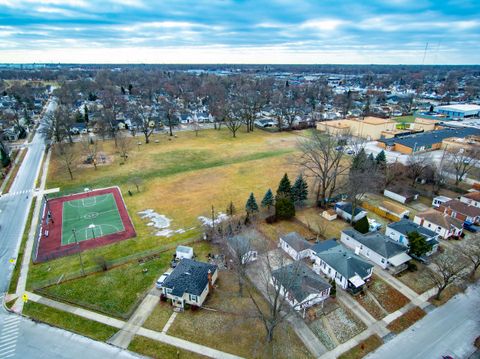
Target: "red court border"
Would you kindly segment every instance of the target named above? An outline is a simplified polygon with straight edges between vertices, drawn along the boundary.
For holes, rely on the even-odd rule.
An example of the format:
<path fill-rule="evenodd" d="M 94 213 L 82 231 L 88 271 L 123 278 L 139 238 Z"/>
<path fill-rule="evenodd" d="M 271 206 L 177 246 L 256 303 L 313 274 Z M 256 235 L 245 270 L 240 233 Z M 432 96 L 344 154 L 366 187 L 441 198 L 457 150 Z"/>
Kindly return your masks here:
<path fill-rule="evenodd" d="M 109 187 L 111 188 L 100 189 L 56 198 L 48 200 L 48 204 L 42 214 L 42 218 L 40 230 L 38 248 L 35 263 L 44 262 L 56 258 L 77 253 L 81 251 L 107 245 L 136 236 L 136 232 L 129 216 L 121 193 L 119 187 Z M 65 245 L 61 245 L 63 207 L 63 203 L 70 201 L 92 197 L 109 193 L 113 194 L 124 228 L 124 231 L 119 232 L 88 240 L 82 241 L 77 244 L 73 243 Z M 46 223 L 47 218 L 47 209 L 51 211 L 54 222 Z M 44 236 L 48 231 L 48 237 Z"/>

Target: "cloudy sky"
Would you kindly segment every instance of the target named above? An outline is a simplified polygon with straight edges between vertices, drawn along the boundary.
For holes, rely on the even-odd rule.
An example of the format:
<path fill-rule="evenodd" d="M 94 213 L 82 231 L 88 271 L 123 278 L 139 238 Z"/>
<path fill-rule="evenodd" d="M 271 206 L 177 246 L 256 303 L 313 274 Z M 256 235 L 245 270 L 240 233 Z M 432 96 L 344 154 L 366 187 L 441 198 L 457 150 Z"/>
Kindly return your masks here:
<path fill-rule="evenodd" d="M 327 63 L 480 64 L 480 0 L 392 0 L 386 1 L 364 0 L 236 0 L 167 0 L 159 1 L 137 0 L 0 0 L 0 62 L 151 63 Z"/>

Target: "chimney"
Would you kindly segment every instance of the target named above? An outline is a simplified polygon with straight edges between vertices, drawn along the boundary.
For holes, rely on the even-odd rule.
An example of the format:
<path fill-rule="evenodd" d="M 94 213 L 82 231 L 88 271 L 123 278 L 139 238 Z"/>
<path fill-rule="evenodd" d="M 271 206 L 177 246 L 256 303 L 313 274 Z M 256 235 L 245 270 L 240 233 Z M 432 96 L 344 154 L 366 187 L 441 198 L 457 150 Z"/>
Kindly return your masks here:
<path fill-rule="evenodd" d="M 213 290 L 213 288 L 212 273 L 210 269 L 208 271 L 208 281 L 209 291 L 212 290 Z"/>

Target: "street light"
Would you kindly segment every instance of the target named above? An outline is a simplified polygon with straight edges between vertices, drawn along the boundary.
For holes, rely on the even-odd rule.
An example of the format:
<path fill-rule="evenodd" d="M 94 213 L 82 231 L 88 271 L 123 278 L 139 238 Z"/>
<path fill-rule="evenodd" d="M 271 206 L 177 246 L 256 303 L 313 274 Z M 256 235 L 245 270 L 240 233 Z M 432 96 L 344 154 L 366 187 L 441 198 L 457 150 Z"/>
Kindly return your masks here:
<path fill-rule="evenodd" d="M 72 232 L 74 237 L 75 243 L 77 246 L 79 250 L 78 255 L 79 253 L 79 258 L 81 266 L 82 271 L 82 275 L 85 276 L 84 266 L 81 254 L 80 246 L 77 240 L 76 233 L 75 227 L 74 229 L 73 227 Z"/>

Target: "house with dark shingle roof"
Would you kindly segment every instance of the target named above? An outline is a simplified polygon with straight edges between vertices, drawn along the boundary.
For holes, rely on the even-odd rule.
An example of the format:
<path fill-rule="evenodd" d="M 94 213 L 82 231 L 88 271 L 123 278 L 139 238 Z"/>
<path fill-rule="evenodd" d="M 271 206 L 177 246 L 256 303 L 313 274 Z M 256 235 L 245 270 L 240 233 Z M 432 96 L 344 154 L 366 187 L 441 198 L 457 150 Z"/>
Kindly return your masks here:
<path fill-rule="evenodd" d="M 364 260 L 354 253 L 339 243 L 334 239 L 320 242 L 311 247 L 313 253 L 311 258 L 314 262 L 313 269 L 317 274 L 321 272 L 331 279 L 335 280 L 336 284 L 353 294 L 359 293 L 363 288 L 365 282 L 369 280 L 373 272 L 373 265 Z"/>
<path fill-rule="evenodd" d="M 335 210 L 338 215 L 344 219 L 350 222 L 352 221 L 352 204 L 349 202 L 339 202 L 335 204 Z M 353 215 L 354 221 L 355 222 L 356 222 L 367 215 L 367 212 L 362 208 L 358 206 L 355 209 L 355 214 Z"/>
<path fill-rule="evenodd" d="M 218 266 L 184 258 L 177 265 L 163 283 L 160 289 L 164 297 L 172 300 L 172 305 L 183 308 L 186 303 L 195 306 L 202 306 L 202 305 L 216 280 L 218 275 Z"/>
<path fill-rule="evenodd" d="M 285 298 L 288 303 L 297 311 L 301 312 L 302 316 L 305 317 L 305 311 L 312 306 L 321 303 L 330 296 L 331 285 L 329 284 L 303 262 L 297 261 L 288 265 L 282 267 L 272 272 L 273 283 L 278 288 L 280 285 L 280 292 Z"/>
<path fill-rule="evenodd" d="M 398 242 L 404 245 L 409 246 L 408 235 L 409 233 L 416 232 L 425 238 L 426 242 L 431 246 L 431 250 L 424 255 L 429 256 L 437 252 L 439 244 L 439 239 L 440 235 L 431 230 L 424 227 L 408 219 L 403 219 L 399 221 L 391 223 L 387 225 L 385 235 L 393 240 Z"/>
<path fill-rule="evenodd" d="M 299 234 L 296 232 L 291 232 L 287 234 L 280 236 L 279 241 L 279 247 L 280 247 L 295 260 L 303 259 L 310 256 L 310 248 L 312 245 L 307 241 Z"/>
<path fill-rule="evenodd" d="M 480 223 L 480 208 L 460 201 L 456 199 L 453 199 L 438 206 L 437 210 L 442 212 L 460 221 L 464 222 L 466 221 L 472 223 Z"/>
<path fill-rule="evenodd" d="M 480 192 L 478 191 L 472 191 L 460 197 L 460 201 L 469 205 L 476 206 L 474 207 L 480 208 Z"/>
<path fill-rule="evenodd" d="M 341 234 L 341 242 L 346 246 L 367 259 L 378 265 L 384 269 L 388 269 L 394 273 L 399 273 L 407 268 L 406 264 L 411 258 L 407 253 L 409 247 L 392 240 L 388 237 L 378 232 L 363 234 L 353 229 L 344 229 Z"/>

